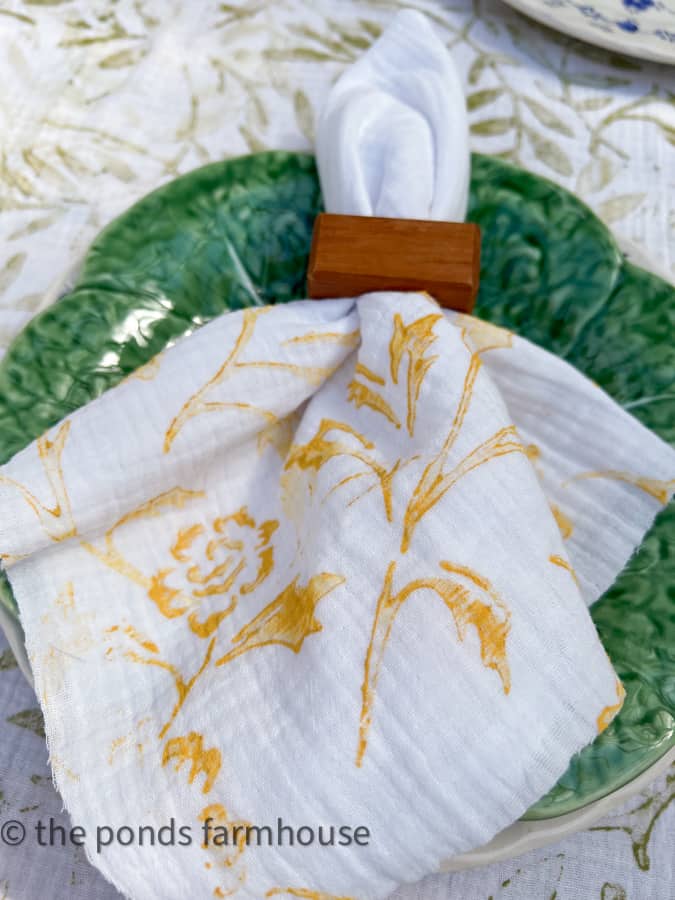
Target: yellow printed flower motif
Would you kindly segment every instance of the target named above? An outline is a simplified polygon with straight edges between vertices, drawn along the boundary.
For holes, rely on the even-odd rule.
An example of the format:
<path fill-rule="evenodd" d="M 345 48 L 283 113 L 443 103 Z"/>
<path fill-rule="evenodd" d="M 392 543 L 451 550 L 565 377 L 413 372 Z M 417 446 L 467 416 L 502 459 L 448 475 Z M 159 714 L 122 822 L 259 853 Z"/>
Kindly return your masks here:
<path fill-rule="evenodd" d="M 217 638 L 216 631 L 223 620 L 233 612 L 240 598 L 252 593 L 268 578 L 274 566 L 274 550 L 271 542 L 278 525 L 278 520 L 268 520 L 258 524 L 244 506 L 230 515 L 216 518 L 207 525 L 197 522 L 181 528 L 165 551 L 172 563 L 151 574 L 139 568 L 129 556 L 124 554 L 116 543 L 118 532 L 131 522 L 159 517 L 169 509 L 181 509 L 203 497 L 203 493 L 176 487 L 148 501 L 123 517 L 96 543 L 82 541 L 82 547 L 115 572 L 142 588 L 163 617 L 173 619 L 187 615 L 186 623 L 192 633 L 201 639 L 209 639 L 200 665 L 188 672 L 174 663 L 163 653 L 160 640 L 144 636 L 131 624 L 116 625 L 107 630 L 113 641 L 105 653 L 109 659 L 119 652 L 130 661 L 164 670 L 173 678 L 177 696 L 171 715 L 160 731 L 160 739 L 168 732 L 197 681 L 209 667 Z M 122 646 L 117 645 L 120 637 L 124 638 Z"/>
<path fill-rule="evenodd" d="M 174 565 L 159 570 L 152 576 L 149 594 L 161 609 L 185 612 L 189 609 L 188 623 L 192 631 L 200 637 L 207 638 L 213 634 L 223 619 L 232 613 L 239 597 L 252 593 L 269 575 L 274 565 L 274 554 L 271 539 L 278 526 L 278 520 L 268 520 L 258 525 L 244 506 L 232 515 L 216 518 L 207 526 L 197 523 L 179 530 L 170 550 Z"/>

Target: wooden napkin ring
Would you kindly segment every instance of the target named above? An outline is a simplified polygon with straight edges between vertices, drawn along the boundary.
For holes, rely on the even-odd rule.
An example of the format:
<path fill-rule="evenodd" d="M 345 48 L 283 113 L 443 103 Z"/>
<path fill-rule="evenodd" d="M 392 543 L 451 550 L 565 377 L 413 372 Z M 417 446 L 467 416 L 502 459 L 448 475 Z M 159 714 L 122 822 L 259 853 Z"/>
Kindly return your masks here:
<path fill-rule="evenodd" d="M 480 229 L 476 224 L 342 215 L 323 213 L 316 217 L 307 276 L 308 296 L 314 299 L 357 296 L 374 291 L 425 291 L 434 297 L 441 306 L 465 312 L 472 312 L 479 283 L 480 255 Z"/>

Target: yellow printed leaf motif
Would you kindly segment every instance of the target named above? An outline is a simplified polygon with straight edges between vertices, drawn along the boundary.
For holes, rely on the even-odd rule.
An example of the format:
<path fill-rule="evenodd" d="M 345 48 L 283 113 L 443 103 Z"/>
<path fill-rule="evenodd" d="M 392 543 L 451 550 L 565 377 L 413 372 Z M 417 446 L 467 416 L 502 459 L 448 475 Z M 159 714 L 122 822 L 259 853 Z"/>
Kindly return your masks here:
<path fill-rule="evenodd" d="M 294 445 L 289 452 L 285 467 L 286 471 L 295 466 L 301 469 L 318 471 L 331 460 L 340 456 L 350 457 L 362 463 L 370 471 L 366 473 L 356 473 L 339 482 L 332 490 L 336 489 L 350 481 L 363 477 L 369 473 L 377 478 L 382 493 L 385 510 L 388 521 L 392 520 L 392 481 L 399 467 L 399 462 L 389 471 L 365 451 L 374 450 L 374 445 L 349 425 L 330 419 L 322 419 L 316 434 L 308 443 L 301 445 Z M 355 439 L 360 446 L 355 449 L 343 440 L 331 439 L 326 436 L 336 431 Z"/>
<path fill-rule="evenodd" d="M 374 372 L 362 363 L 358 362 L 355 369 L 355 374 L 381 386 L 385 386 L 385 379 Z"/>
<path fill-rule="evenodd" d="M 239 356 L 243 351 L 252 337 L 260 310 L 244 310 L 242 318 L 242 328 L 229 355 L 213 377 L 185 403 L 178 414 L 171 423 L 165 435 L 164 453 L 168 453 L 174 441 L 188 420 L 202 413 L 224 408 L 223 404 L 208 403 L 203 399 L 211 388 L 221 383 L 232 374 Z"/>
<path fill-rule="evenodd" d="M 325 367 L 299 366 L 291 363 L 272 361 L 241 361 L 240 357 L 252 338 L 258 317 L 266 312 L 268 308 L 263 309 L 247 309 L 243 311 L 241 330 L 228 356 L 216 373 L 207 383 L 188 399 L 170 425 L 165 435 L 164 446 L 164 453 L 170 452 L 173 443 L 182 429 L 189 420 L 202 414 L 234 409 L 244 410 L 261 416 L 274 425 L 277 421 L 277 416 L 270 411 L 255 406 L 247 402 L 221 401 L 207 401 L 207 396 L 213 388 L 220 385 L 238 371 L 249 368 L 264 369 L 275 369 L 289 372 L 305 379 L 309 384 L 317 385 L 331 375 L 334 370 Z"/>
<path fill-rule="evenodd" d="M 574 529 L 572 521 L 556 504 L 551 503 L 550 507 L 560 532 L 563 540 L 567 540 L 572 536 Z"/>
<path fill-rule="evenodd" d="M 414 491 L 405 516 L 401 552 L 405 553 L 409 547 L 415 527 L 428 511 L 463 477 L 471 471 L 492 460 L 511 453 L 523 453 L 523 447 L 517 436 L 514 425 L 501 429 L 473 450 L 448 472 L 443 470 L 451 445 L 446 444 L 441 452 L 427 467 Z"/>
<path fill-rule="evenodd" d="M 59 427 L 52 441 L 47 432 L 36 441 L 37 451 L 55 502 L 51 507 L 44 504 L 29 490 L 23 485 L 11 478 L 0 474 L 0 484 L 6 484 L 17 489 L 35 514 L 48 537 L 55 542 L 67 540 L 77 534 L 63 473 L 62 457 L 71 426 L 70 420 L 66 420 Z M 6 553 L 2 558 L 15 560 Z"/>
<path fill-rule="evenodd" d="M 346 581 L 342 576 L 329 573 L 322 573 L 312 577 L 305 587 L 299 586 L 297 577 L 268 605 L 231 640 L 235 647 L 216 662 L 217 666 L 223 665 L 254 649 L 275 644 L 286 646 L 297 654 L 301 649 L 305 639 L 310 635 L 322 631 L 323 626 L 315 617 L 315 611 L 318 604 L 324 597 Z"/>
<path fill-rule="evenodd" d="M 514 426 L 502 428 L 484 442 L 476 447 L 449 471 L 445 470 L 453 447 L 460 433 L 474 393 L 476 379 L 482 364 L 479 353 L 474 351 L 470 360 L 457 409 L 449 432 L 439 453 L 427 466 L 414 490 L 405 514 L 401 553 L 407 552 L 415 528 L 424 515 L 467 473 L 491 460 L 510 453 L 524 453 L 525 449 L 519 440 Z"/>
<path fill-rule="evenodd" d="M 293 443 L 296 429 L 300 421 L 300 414 L 296 411 L 272 424 L 260 432 L 257 441 L 257 450 L 260 455 L 267 446 L 273 446 L 283 461 L 285 459 Z"/>
<path fill-rule="evenodd" d="M 570 481 L 598 478 L 616 480 L 630 484 L 653 497 L 662 505 L 666 505 L 675 485 L 675 479 L 661 480 L 635 475 L 628 472 L 612 470 L 585 472 L 574 477 Z"/>
<path fill-rule="evenodd" d="M 625 690 L 621 682 L 617 678 L 616 685 L 617 702 L 613 705 L 609 705 L 602 710 L 597 719 L 597 725 L 598 735 L 606 729 L 620 709 L 622 708 L 625 697 Z"/>
<path fill-rule="evenodd" d="M 177 699 L 168 720 L 159 732 L 159 739 L 163 738 L 173 723 L 188 697 L 192 689 L 209 665 L 213 654 L 216 638 L 212 638 L 207 648 L 201 664 L 193 676 L 187 679 L 173 663 L 159 657 L 159 647 L 151 640 L 141 635 L 133 628 L 122 629 L 118 626 L 112 626 L 106 633 L 111 634 L 121 631 L 149 655 L 143 655 L 137 650 L 132 648 L 123 651 L 123 656 L 134 663 L 156 667 L 168 672 L 172 677 L 177 694 Z M 106 656 L 110 657 L 113 652 L 112 645 L 106 652 Z"/>
<path fill-rule="evenodd" d="M 407 428 L 410 435 L 414 433 L 417 404 L 422 384 L 429 369 L 438 356 L 426 357 L 425 353 L 437 339 L 432 327 L 442 318 L 442 314 L 430 314 L 414 321 L 406 326 L 400 314 L 396 313 L 394 317 L 394 327 L 389 349 L 391 378 L 394 384 L 398 384 L 400 366 L 404 353 L 408 358 L 407 389 Z"/>
<path fill-rule="evenodd" d="M 512 347 L 513 339 L 513 334 L 506 329 L 469 315 L 459 313 L 454 316 L 454 323 L 461 328 L 463 341 L 471 353 L 481 353 L 496 349 L 504 349 Z"/>
<path fill-rule="evenodd" d="M 143 635 L 136 629 L 130 625 L 123 627 L 116 625 L 107 629 L 106 633 L 110 634 L 121 631 L 137 643 L 144 649 L 151 653 L 155 654 L 159 654 L 159 649 L 156 643 Z"/>
<path fill-rule="evenodd" d="M 576 583 L 579 584 L 578 577 L 572 565 L 564 558 L 558 555 L 549 555 L 549 560 L 552 564 L 569 572 Z"/>
<path fill-rule="evenodd" d="M 284 346 L 292 345 L 318 343 L 324 342 L 328 343 L 332 343 L 349 347 L 354 347 L 359 343 L 361 331 L 357 330 L 349 333 L 333 332 L 311 332 L 304 335 L 293 337 L 283 342 Z"/>
<path fill-rule="evenodd" d="M 398 429 L 402 426 L 395 413 L 385 399 L 377 392 L 368 386 L 353 378 L 348 387 L 348 400 L 354 403 L 357 409 L 365 405 L 384 416 Z"/>
<path fill-rule="evenodd" d="M 467 628 L 472 625 L 478 633 L 482 664 L 498 673 L 505 695 L 510 692 L 510 671 L 507 659 L 506 643 L 510 629 L 510 611 L 486 579 L 467 567 L 443 561 L 439 566 L 453 578 L 433 577 L 412 580 L 396 594 L 392 587 L 397 563 L 391 561 L 386 574 L 384 584 L 378 600 L 365 662 L 362 689 L 362 704 L 356 765 L 361 767 L 367 747 L 377 686 L 385 653 L 397 615 L 411 595 L 420 590 L 430 590 L 437 594 L 452 614 L 460 641 L 464 638 Z"/>
<path fill-rule="evenodd" d="M 202 791 L 205 795 L 211 790 L 220 770 L 221 764 L 221 752 L 216 748 L 204 749 L 203 736 L 195 732 L 191 732 L 185 737 L 177 737 L 168 741 L 165 747 L 161 764 L 165 766 L 175 759 L 175 770 L 178 771 L 186 761 L 191 764 L 188 776 L 189 783 L 192 784 L 199 775 L 205 775 Z"/>

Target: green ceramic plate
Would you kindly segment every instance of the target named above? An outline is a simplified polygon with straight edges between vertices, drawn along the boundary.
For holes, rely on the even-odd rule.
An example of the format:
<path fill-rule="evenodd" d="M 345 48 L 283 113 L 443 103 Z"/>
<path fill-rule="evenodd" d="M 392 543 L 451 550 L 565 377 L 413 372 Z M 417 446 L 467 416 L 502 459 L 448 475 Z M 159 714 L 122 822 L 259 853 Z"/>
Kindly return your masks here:
<path fill-rule="evenodd" d="M 106 228 L 91 247 L 73 291 L 40 315 L 17 337 L 0 365 L 0 461 L 5 461 L 58 420 L 106 390 L 172 342 L 228 309 L 302 298 L 312 225 L 322 201 L 312 156 L 270 152 L 211 165 L 187 175 L 155 191 Z M 666 440 L 675 439 L 675 290 L 665 282 L 626 262 L 609 232 L 579 200 L 552 183 L 492 158 L 473 156 L 470 215 L 483 229 L 482 272 L 477 314 L 512 329 L 568 359 Z M 546 818 L 573 811 L 629 782 L 675 745 L 675 507 L 661 514 L 641 549 L 613 587 L 593 608 L 593 616 L 608 652 L 628 691 L 623 711 L 595 743 L 577 755 L 556 787 L 528 812 L 528 818 Z M 13 599 L 6 582 L 2 594 L 5 607 L 16 617 Z"/>

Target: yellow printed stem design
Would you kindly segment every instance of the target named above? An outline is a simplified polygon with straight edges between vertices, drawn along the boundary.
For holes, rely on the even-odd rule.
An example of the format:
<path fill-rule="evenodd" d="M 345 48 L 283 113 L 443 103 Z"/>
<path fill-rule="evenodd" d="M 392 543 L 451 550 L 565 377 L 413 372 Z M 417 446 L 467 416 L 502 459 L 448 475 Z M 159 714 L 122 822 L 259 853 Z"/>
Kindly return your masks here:
<path fill-rule="evenodd" d="M 615 704 L 607 706 L 602 710 L 597 719 L 597 725 L 598 735 L 606 729 L 620 709 L 621 709 L 625 698 L 625 690 L 621 682 L 617 678 L 615 688 L 616 686 L 617 701 Z"/>
<path fill-rule="evenodd" d="M 367 749 L 377 686 L 385 653 L 397 615 L 413 593 L 422 590 L 431 590 L 439 597 L 452 614 L 460 641 L 464 638 L 468 626 L 475 626 L 480 642 L 481 659 L 484 666 L 497 671 L 505 694 L 510 692 L 510 672 L 506 651 L 506 643 L 510 628 L 510 612 L 487 580 L 469 568 L 442 560 L 439 566 L 453 578 L 433 577 L 414 579 L 396 593 L 393 586 L 396 562 L 390 562 L 378 600 L 365 662 L 362 689 L 362 703 L 356 764 L 360 767 Z"/>
<path fill-rule="evenodd" d="M 598 471 L 585 472 L 575 476 L 567 482 L 588 479 L 608 479 L 621 481 L 627 483 L 652 496 L 662 505 L 666 505 L 670 495 L 675 487 L 675 479 L 661 480 L 635 475 L 629 472 L 612 470 Z"/>
<path fill-rule="evenodd" d="M 459 316 L 463 326 L 462 334 L 465 344 L 472 354 L 470 360 L 458 405 L 452 425 L 440 452 L 426 467 L 414 491 L 405 514 L 401 553 L 407 552 L 415 527 L 423 517 L 464 475 L 488 461 L 510 453 L 523 453 L 524 449 L 517 436 L 515 426 L 510 426 L 500 429 L 486 441 L 475 448 L 450 470 L 445 472 L 452 449 L 460 433 L 473 396 L 476 380 L 482 364 L 480 353 L 511 346 L 512 336 L 510 332 L 468 316 Z M 471 343 L 467 342 L 467 335 Z"/>
<path fill-rule="evenodd" d="M 330 419 L 322 419 L 316 434 L 308 443 L 301 445 L 293 445 L 289 452 L 285 466 L 286 471 L 295 466 L 303 470 L 313 470 L 317 472 L 332 459 L 342 456 L 350 457 L 360 462 L 367 468 L 368 472 L 351 475 L 341 481 L 332 488 L 331 492 L 349 482 L 368 474 L 374 475 L 379 483 L 382 494 L 387 520 L 392 521 L 392 480 L 399 467 L 399 461 L 389 471 L 366 451 L 374 450 L 374 445 L 349 425 Z M 354 439 L 359 445 L 355 448 L 344 440 L 327 437 L 332 432 L 338 432 Z"/>
<path fill-rule="evenodd" d="M 235 647 L 216 662 L 216 666 L 221 666 L 254 649 L 274 644 L 281 644 L 298 654 L 307 636 L 322 631 L 323 626 L 315 617 L 315 611 L 318 604 L 324 597 L 346 580 L 341 576 L 329 573 L 322 573 L 312 577 L 304 588 L 299 586 L 297 577 L 268 605 L 231 640 Z"/>
<path fill-rule="evenodd" d="M 379 413 L 387 419 L 398 429 L 402 426 L 395 413 L 385 399 L 376 391 L 364 383 L 357 381 L 355 377 L 348 386 L 348 400 L 354 403 L 357 408 L 367 406 L 374 411 Z"/>
<path fill-rule="evenodd" d="M 0 475 L 0 484 L 6 484 L 17 489 L 35 514 L 49 539 L 55 542 L 67 540 L 77 534 L 63 472 L 62 457 L 71 426 L 70 420 L 66 420 L 59 427 L 53 440 L 46 433 L 36 441 L 37 451 L 54 498 L 53 506 L 46 506 L 26 487 L 8 476 Z M 6 554 L 2 554 L 3 559 L 16 559 Z"/>
<path fill-rule="evenodd" d="M 252 338 L 258 317 L 269 309 L 245 309 L 242 315 L 242 327 L 232 349 L 223 363 L 213 377 L 188 399 L 170 425 L 165 435 L 164 446 L 164 453 L 169 453 L 178 435 L 189 420 L 199 415 L 231 409 L 244 410 L 263 417 L 272 425 L 279 421 L 277 416 L 270 411 L 255 406 L 247 402 L 219 401 L 208 401 L 207 396 L 213 388 L 220 385 L 238 371 L 249 368 L 262 369 L 266 368 L 289 372 L 303 378 L 313 385 L 318 385 L 332 374 L 333 369 L 323 367 L 299 366 L 291 363 L 270 361 L 241 361 L 240 357 Z"/>
<path fill-rule="evenodd" d="M 445 467 L 454 439 L 452 433 L 440 453 L 425 469 L 414 491 L 405 515 L 401 552 L 406 553 L 409 547 L 415 527 L 428 511 L 464 476 L 474 469 L 494 459 L 512 453 L 523 453 L 523 447 L 517 436 L 514 425 L 499 430 L 486 441 L 475 448 L 450 470 L 446 472 Z"/>
<path fill-rule="evenodd" d="M 563 540 L 567 540 L 572 536 L 574 529 L 573 521 L 555 504 L 551 502 L 550 507 Z"/>
<path fill-rule="evenodd" d="M 572 565 L 564 558 L 558 555 L 549 555 L 549 560 L 552 564 L 569 572 L 577 585 L 579 585 L 578 577 Z"/>
<path fill-rule="evenodd" d="M 273 446 L 282 460 L 285 459 L 292 445 L 296 429 L 302 416 L 296 411 L 278 420 L 260 432 L 257 439 L 257 450 L 261 455 L 267 446 Z"/>
<path fill-rule="evenodd" d="M 303 344 L 326 343 L 330 343 L 350 347 L 356 347 L 360 340 L 360 330 L 347 333 L 337 332 L 311 332 L 304 335 L 297 336 L 284 341 L 283 346 Z"/>
<path fill-rule="evenodd" d="M 205 794 L 210 792 L 221 768 L 221 754 L 217 748 L 204 748 L 203 736 L 195 732 L 190 732 L 187 736 L 174 738 L 168 741 L 165 746 L 162 759 L 162 765 L 166 766 L 170 761 L 175 761 L 175 770 L 177 771 L 187 762 L 191 763 L 188 775 L 188 780 L 191 785 L 199 775 L 204 775 L 204 781 L 202 791 Z"/>
<path fill-rule="evenodd" d="M 159 373 L 161 367 L 161 363 L 164 356 L 165 351 L 160 351 L 146 363 L 142 365 L 129 374 L 122 383 L 134 380 L 146 381 L 144 382 L 152 381 Z"/>
<path fill-rule="evenodd" d="M 400 366 L 404 354 L 408 359 L 407 384 L 407 428 L 411 437 L 414 433 L 417 404 L 422 384 L 427 373 L 437 357 L 425 355 L 436 339 L 433 329 L 436 323 L 442 318 L 442 314 L 433 313 L 416 320 L 406 326 L 397 312 L 394 317 L 394 328 L 389 348 L 391 377 L 394 384 L 398 384 Z"/>
<path fill-rule="evenodd" d="M 216 638 L 212 638 L 208 645 L 201 664 L 192 677 L 188 678 L 173 664 L 159 656 L 160 651 L 156 643 L 141 635 L 133 628 L 120 628 L 120 626 L 112 626 L 107 633 L 114 634 L 120 630 L 149 655 L 142 655 L 138 650 L 131 648 L 123 651 L 123 656 L 130 661 L 139 664 L 157 667 L 169 673 L 172 677 L 177 694 L 177 698 L 169 718 L 159 732 L 159 739 L 164 737 L 177 717 L 194 686 L 209 665 L 213 654 Z M 114 649 L 111 645 L 105 653 L 109 657 L 113 654 Z"/>
<path fill-rule="evenodd" d="M 353 898 L 345 896 L 338 896 L 311 890 L 299 888 L 288 888 L 275 888 L 268 891 L 265 896 L 268 897 L 283 895 L 299 898 L 303 900 L 353 900 Z"/>
<path fill-rule="evenodd" d="M 356 365 L 355 372 L 356 376 L 360 376 L 380 386 L 385 386 L 386 383 L 384 378 L 374 372 L 362 363 L 358 362 Z"/>

